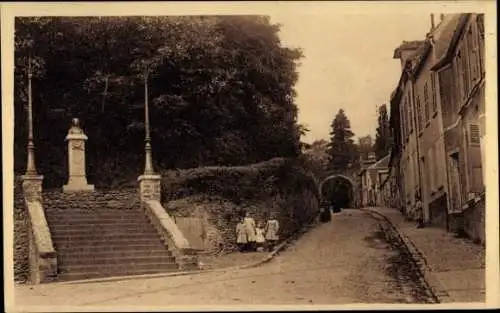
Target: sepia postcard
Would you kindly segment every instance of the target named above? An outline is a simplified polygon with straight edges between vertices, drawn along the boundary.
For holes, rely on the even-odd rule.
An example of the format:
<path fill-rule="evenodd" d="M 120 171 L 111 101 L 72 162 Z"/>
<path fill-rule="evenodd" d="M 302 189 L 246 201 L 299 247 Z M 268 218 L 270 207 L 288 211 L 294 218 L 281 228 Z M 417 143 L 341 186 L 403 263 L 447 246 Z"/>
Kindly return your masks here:
<path fill-rule="evenodd" d="M 497 115 L 496 11 L 494 1 L 294 1 L 253 2 L 0 2 L 1 35 L 4 271 L 5 312 L 153 311 L 480 308 L 500 307 Z"/>

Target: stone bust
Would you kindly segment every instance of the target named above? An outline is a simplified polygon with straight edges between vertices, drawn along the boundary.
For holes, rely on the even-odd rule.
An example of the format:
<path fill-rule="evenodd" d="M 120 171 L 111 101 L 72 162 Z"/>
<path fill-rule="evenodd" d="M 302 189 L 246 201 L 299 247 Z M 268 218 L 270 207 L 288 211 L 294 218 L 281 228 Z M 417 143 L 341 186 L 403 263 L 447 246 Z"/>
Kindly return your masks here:
<path fill-rule="evenodd" d="M 83 134 L 83 130 L 80 128 L 79 119 L 77 118 L 73 118 L 72 121 L 72 125 L 68 132 L 68 134 Z"/>

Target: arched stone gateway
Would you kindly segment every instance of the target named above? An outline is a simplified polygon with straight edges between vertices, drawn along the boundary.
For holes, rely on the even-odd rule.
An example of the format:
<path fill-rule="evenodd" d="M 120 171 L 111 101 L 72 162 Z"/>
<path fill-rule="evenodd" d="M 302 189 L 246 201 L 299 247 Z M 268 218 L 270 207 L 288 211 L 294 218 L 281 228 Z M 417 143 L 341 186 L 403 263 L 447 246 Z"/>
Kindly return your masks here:
<path fill-rule="evenodd" d="M 338 196 L 342 198 L 346 197 L 350 200 L 340 199 L 344 207 L 357 207 L 357 185 L 352 177 L 343 174 L 337 173 L 339 174 L 332 174 L 324 178 L 320 181 L 319 188 L 320 194 L 322 199 L 320 200 L 329 202 L 335 199 L 335 195 L 331 193 L 336 191 L 331 190 L 335 185 L 335 181 L 343 187 L 341 192 Z"/>

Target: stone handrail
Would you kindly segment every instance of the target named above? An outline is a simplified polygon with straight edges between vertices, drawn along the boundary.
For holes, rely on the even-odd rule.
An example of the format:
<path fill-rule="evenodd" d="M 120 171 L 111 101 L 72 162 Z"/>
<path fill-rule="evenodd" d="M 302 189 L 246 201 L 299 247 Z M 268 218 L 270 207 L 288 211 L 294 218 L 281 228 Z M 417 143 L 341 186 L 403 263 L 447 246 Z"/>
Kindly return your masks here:
<path fill-rule="evenodd" d="M 179 265 L 180 269 L 193 269 L 198 267 L 198 261 L 195 249 L 191 247 L 188 241 L 182 233 L 175 222 L 165 210 L 159 201 L 155 200 L 148 200 L 144 202 L 146 214 L 172 252 L 176 260 Z"/>
<path fill-rule="evenodd" d="M 29 234 L 29 253 L 30 275 L 30 280 L 32 284 L 36 284 L 53 281 L 53 280 L 57 279 L 57 255 L 53 245 L 50 232 L 42 205 L 39 200 L 34 200 L 30 201 L 25 198 L 25 204 L 28 212 Z"/>

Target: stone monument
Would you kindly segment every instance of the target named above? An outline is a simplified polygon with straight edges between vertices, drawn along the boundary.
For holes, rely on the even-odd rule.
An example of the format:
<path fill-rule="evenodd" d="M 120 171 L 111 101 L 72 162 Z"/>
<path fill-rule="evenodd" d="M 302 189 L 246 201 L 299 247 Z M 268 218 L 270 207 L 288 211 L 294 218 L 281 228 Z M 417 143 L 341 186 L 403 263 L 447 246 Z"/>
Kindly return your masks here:
<path fill-rule="evenodd" d="M 85 142 L 88 138 L 80 127 L 78 118 L 73 118 L 71 127 L 69 130 L 65 140 L 68 142 L 68 162 L 69 174 L 68 183 L 63 186 L 63 192 L 90 192 L 94 191 L 94 185 L 89 185 L 87 182 L 85 160 Z"/>

